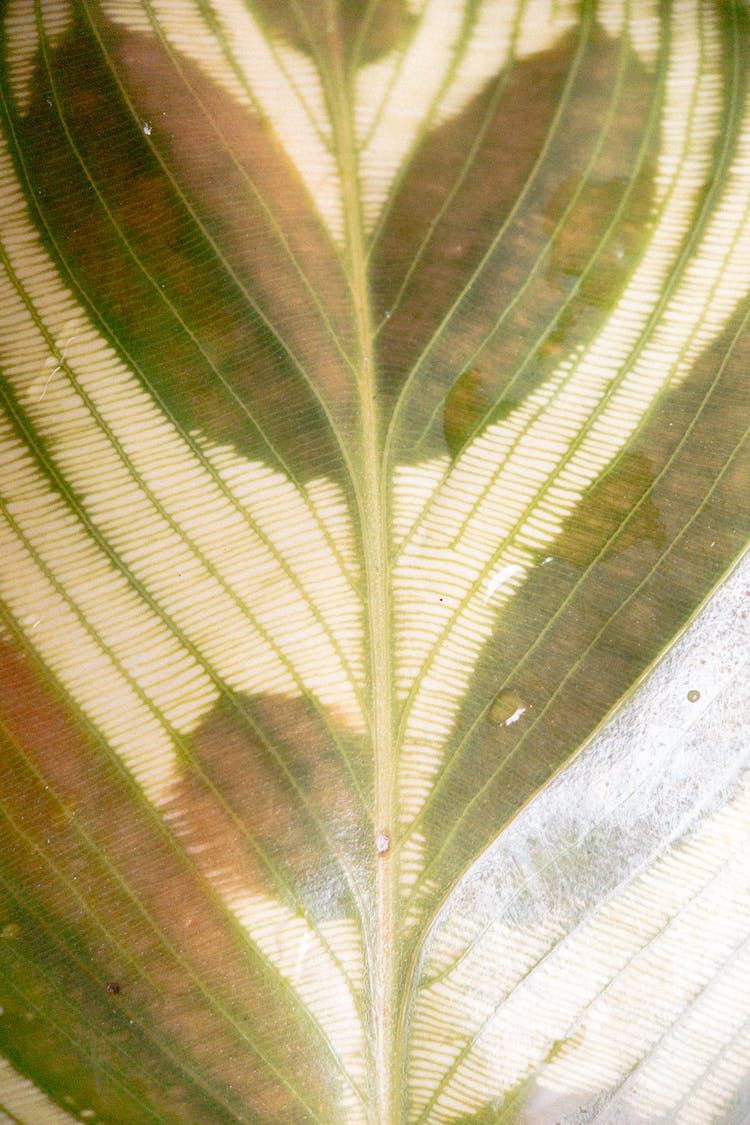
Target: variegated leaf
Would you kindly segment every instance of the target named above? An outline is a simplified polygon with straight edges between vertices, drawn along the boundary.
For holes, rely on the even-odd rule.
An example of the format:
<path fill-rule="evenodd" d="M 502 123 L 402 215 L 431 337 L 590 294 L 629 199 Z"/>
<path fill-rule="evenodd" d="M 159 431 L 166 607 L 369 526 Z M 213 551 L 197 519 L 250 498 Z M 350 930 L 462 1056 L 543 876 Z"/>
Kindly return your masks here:
<path fill-rule="evenodd" d="M 726 697 L 742 708 L 744 570 L 718 586 L 749 541 L 750 45 L 744 1 L 518 0 L 275 3 L 265 0 L 8 0 L 3 7 L 0 166 L 0 597 L 1 792 L 0 1111 L 8 1121 L 414 1123 L 744 1120 L 750 1041 L 739 996 L 749 982 L 746 750 L 727 715 Z M 631 692 L 716 591 L 662 667 Z M 701 658 L 720 669 L 699 689 Z"/>

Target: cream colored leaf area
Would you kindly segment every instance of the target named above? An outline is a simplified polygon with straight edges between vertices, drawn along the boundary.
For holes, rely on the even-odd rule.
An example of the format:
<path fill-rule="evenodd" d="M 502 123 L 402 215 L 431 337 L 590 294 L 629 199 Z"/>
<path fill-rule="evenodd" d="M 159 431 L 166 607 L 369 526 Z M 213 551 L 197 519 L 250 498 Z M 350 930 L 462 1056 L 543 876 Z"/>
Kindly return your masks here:
<path fill-rule="evenodd" d="M 184 828 L 190 809 L 175 802 L 180 745 L 197 731 L 225 689 L 309 701 L 355 737 L 370 729 L 367 649 L 372 625 L 363 589 L 357 519 L 340 484 L 322 477 L 299 484 L 257 459 L 178 428 L 110 345 L 61 278 L 35 223 L 6 139 L 0 140 L 0 368 L 45 451 L 49 470 L 42 473 L 11 416 L 0 418 L 0 585 L 4 633 L 22 636 L 168 826 Z M 695 220 L 723 125 L 723 58 L 718 8 L 696 0 L 660 5 L 654 0 L 602 0 L 595 17 L 608 33 L 629 35 L 644 68 L 653 69 L 658 44 L 669 35 L 653 207 L 645 252 L 603 324 L 501 420 L 491 422 L 458 454 L 397 466 L 390 483 L 394 692 L 401 717 L 393 757 L 393 828 L 399 835 L 396 908 L 420 925 L 423 895 L 442 890 L 427 879 L 423 814 L 450 754 L 459 712 L 499 618 L 532 572 L 548 556 L 585 493 L 609 469 L 663 392 L 679 385 L 703 350 L 729 326 L 750 289 L 750 103 L 736 106 L 739 143 L 695 255 L 675 273 L 681 242 Z M 632 868 L 623 862 L 613 884 L 586 886 L 582 911 L 554 907 L 556 873 L 565 874 L 551 835 L 539 837 L 551 871 L 534 907 L 534 878 L 494 894 L 492 848 L 448 899 L 429 930 L 406 1051 L 410 1121 L 449 1124 L 494 1107 L 492 1120 L 709 1123 L 729 1119 L 750 1070 L 750 805 L 745 786 L 701 807 L 704 773 L 695 803 Z M 573 0 L 481 0 L 467 25 L 467 5 L 456 0 L 411 0 L 411 37 L 360 69 L 354 91 L 361 224 L 371 232 L 418 139 L 457 114 L 512 55 L 520 60 L 555 44 L 580 18 Z M 322 81 L 314 59 L 271 35 L 251 3 L 105 0 L 106 15 L 125 28 L 149 32 L 192 61 L 249 113 L 261 112 L 295 165 L 334 241 L 346 243 L 346 203 Z M 362 1015 L 375 981 L 357 919 L 333 917 L 322 923 L 244 883 L 235 869 L 219 865 L 210 873 L 215 892 L 242 929 L 247 943 L 297 997 L 340 1065 L 337 1122 L 373 1122 L 366 1094 L 369 1030 Z M 72 23 L 73 5 L 9 0 L 5 59 L 14 96 L 25 105 L 41 34 L 54 46 Z M 44 1124 L 74 1119 L 5 1065 L 0 1071 L 0 1119 Z M 566 851 L 581 861 L 586 816 L 582 812 Z M 600 817 L 615 840 L 615 797 L 603 794 Z M 533 1076 L 536 1090 L 523 1112 L 523 1084 Z M 591 750 L 581 788 L 598 775 Z M 512 828 L 536 824 L 529 808 Z"/>

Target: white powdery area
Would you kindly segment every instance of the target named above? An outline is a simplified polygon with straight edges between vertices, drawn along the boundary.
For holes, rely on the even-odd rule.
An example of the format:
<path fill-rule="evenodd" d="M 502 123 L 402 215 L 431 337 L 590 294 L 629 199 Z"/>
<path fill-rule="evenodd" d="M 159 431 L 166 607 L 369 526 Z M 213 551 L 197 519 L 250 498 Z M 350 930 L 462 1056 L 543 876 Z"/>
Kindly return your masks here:
<path fill-rule="evenodd" d="M 235 889 L 223 889 L 222 897 L 243 926 L 257 948 L 296 993 L 317 1023 L 346 1071 L 347 1081 L 342 1077 L 340 1106 L 347 1122 L 365 1125 L 368 1115 L 362 1092 L 365 1086 L 367 1053 L 364 1030 L 357 1007 L 358 999 L 362 999 L 364 978 L 362 958 L 361 934 L 355 921 L 345 918 L 318 923 L 315 929 L 301 916 L 269 898 Z"/>
<path fill-rule="evenodd" d="M 0 330 L 0 361 L 6 378 L 39 435 L 48 443 L 50 468 L 67 482 L 67 493 L 57 493 L 5 421 L 2 465 L 4 506 L 0 588 L 16 621 L 76 703 L 122 756 L 152 799 L 157 799 L 173 765 L 174 739 L 195 729 L 225 684 L 241 691 L 314 695 L 354 728 L 361 727 L 362 626 L 351 525 L 341 493 L 331 482 L 312 481 L 305 490 L 260 462 L 248 462 L 223 449 L 207 449 L 179 432 L 91 325 L 57 275 L 30 221 L 5 148 L 0 150 L 0 186 L 4 195 L 0 240 L 7 264 L 0 269 L 0 288 L 5 314 Z"/>
<path fill-rule="evenodd" d="M 659 169 L 672 175 L 657 211 L 647 250 L 606 325 L 586 349 L 564 361 L 550 379 L 503 422 L 490 426 L 446 474 L 425 503 L 426 469 L 416 476 L 421 514 L 402 544 L 393 576 L 397 616 L 397 688 L 405 703 L 400 774 L 400 823 L 406 827 L 427 801 L 478 658 L 492 632 L 500 609 L 554 541 L 588 487 L 595 483 L 637 430 L 661 393 L 684 377 L 697 353 L 724 327 L 750 287 L 750 254 L 745 250 L 750 232 L 750 178 L 747 173 L 747 141 L 737 150 L 724 193 L 696 253 L 711 262 L 711 270 L 679 269 L 672 294 L 651 325 L 681 244 L 695 220 L 695 207 L 709 175 L 721 110 L 716 78 L 721 62 L 714 23 L 705 26 L 707 8 L 693 9 L 697 24 L 684 41 L 679 27 L 667 76 L 667 100 L 671 116 Z M 394 501 L 400 528 L 408 526 L 410 480 L 408 469 L 400 470 L 395 480 Z M 742 130 L 750 126 L 748 107 L 743 107 Z"/>
<path fill-rule="evenodd" d="M 111 18 L 129 28 L 161 36 L 174 51 L 196 63 L 210 80 L 221 85 L 235 100 L 271 124 L 281 145 L 292 161 L 333 238 L 341 240 L 343 233 L 343 213 L 340 178 L 331 145 L 331 131 L 320 77 L 313 61 L 301 52 L 279 44 L 265 35 L 252 15 L 249 6 L 238 0 L 227 0 L 215 6 L 213 22 L 207 19 L 204 9 L 192 0 L 154 0 L 150 5 L 151 18 L 144 21 L 144 5 L 138 0 L 130 3 L 119 0 L 105 0 L 104 9 Z"/>
<path fill-rule="evenodd" d="M 644 686 L 566 772 L 533 802 L 465 879 L 429 940 L 414 1021 L 410 1081 L 414 1120 L 449 1121 L 457 1108 L 466 1113 L 494 1100 L 500 1108 L 505 1092 L 532 1078 L 521 1099 L 529 1121 L 676 1122 L 694 1125 L 739 1118 L 725 1116 L 750 1067 L 750 1029 L 746 1001 L 750 984 L 750 803 L 748 739 L 750 640 L 737 631 L 738 615 L 747 604 L 750 558 L 746 558 Z"/>
<path fill-rule="evenodd" d="M 731 1042 L 747 1021 L 746 999 L 750 976 L 750 794 L 744 794 L 566 935 L 555 921 L 530 927 L 491 925 L 451 969 L 422 993 L 414 1026 L 413 1085 L 415 1103 L 434 1101 L 430 1122 L 448 1122 L 456 1111 L 471 1112 L 528 1076 L 536 1065 L 545 1064 L 541 1087 L 585 1100 L 609 1090 L 635 1112 L 625 1120 L 662 1121 L 702 1075 L 713 1054 Z M 431 1058 L 422 1058 L 419 1042 L 437 1045 Z M 635 1079 L 626 1078 L 637 1064 L 642 1064 Z M 620 1096 L 620 1083 L 629 1082 Z"/>

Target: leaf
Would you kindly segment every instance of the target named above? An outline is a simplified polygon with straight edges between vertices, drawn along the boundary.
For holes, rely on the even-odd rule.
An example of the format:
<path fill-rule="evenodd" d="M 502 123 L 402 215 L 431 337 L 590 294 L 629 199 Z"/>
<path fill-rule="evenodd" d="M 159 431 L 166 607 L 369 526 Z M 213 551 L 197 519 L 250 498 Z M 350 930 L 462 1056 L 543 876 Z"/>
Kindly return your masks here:
<path fill-rule="evenodd" d="M 741 994 L 747 941 L 745 751 L 718 689 L 696 686 L 706 662 L 740 649 L 736 563 L 750 539 L 746 379 L 750 308 L 750 94 L 745 3 L 422 3 L 314 4 L 11 0 L 3 8 L 0 171 L 0 605 L 0 858 L 0 1113 L 17 1120 L 412 1123 L 743 1120 L 750 1058 L 745 1016 L 721 996 Z M 651 698 L 673 678 L 669 737 Z M 722 690 L 738 692 L 742 676 L 723 671 Z"/>

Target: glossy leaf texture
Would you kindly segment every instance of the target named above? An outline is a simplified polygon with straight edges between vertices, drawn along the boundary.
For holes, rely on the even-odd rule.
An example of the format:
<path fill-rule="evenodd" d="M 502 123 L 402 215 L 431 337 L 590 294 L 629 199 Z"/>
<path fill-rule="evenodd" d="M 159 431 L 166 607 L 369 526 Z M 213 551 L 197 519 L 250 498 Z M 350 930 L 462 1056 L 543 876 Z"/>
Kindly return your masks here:
<path fill-rule="evenodd" d="M 0 1116 L 20 1122 L 413 1123 L 745 1120 L 750 1086 L 750 1033 L 738 996 L 750 985 L 747 767 L 745 569 L 726 579 L 750 539 L 750 32 L 747 5 L 726 0 L 463 0 L 316 0 L 306 5 L 265 0 L 9 0 L 3 5 L 0 167 L 0 716 Z"/>

